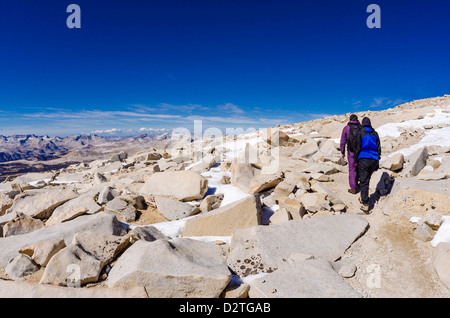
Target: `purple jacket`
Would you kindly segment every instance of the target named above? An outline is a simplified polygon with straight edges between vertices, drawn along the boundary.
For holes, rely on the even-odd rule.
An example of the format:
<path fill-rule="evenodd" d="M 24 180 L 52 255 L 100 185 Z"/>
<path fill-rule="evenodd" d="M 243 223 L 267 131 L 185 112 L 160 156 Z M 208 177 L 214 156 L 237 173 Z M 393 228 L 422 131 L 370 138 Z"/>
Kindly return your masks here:
<path fill-rule="evenodd" d="M 360 122 L 358 121 L 349 121 L 349 122 L 344 128 L 341 135 L 340 144 L 340 150 L 342 154 L 345 154 L 345 150 L 349 136 L 350 124 L 360 124 Z"/>

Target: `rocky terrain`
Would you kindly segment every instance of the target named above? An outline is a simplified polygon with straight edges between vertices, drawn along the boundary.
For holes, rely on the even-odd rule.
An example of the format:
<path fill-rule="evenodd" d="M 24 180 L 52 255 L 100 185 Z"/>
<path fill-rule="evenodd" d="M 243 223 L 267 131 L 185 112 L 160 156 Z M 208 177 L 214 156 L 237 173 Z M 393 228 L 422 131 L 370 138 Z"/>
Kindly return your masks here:
<path fill-rule="evenodd" d="M 99 159 L 108 159 L 115 153 L 122 151 L 132 154 L 138 151 L 152 147 L 156 147 L 164 149 L 170 141 L 170 134 L 167 133 L 159 135 L 153 134 L 152 135 L 144 134 L 133 137 L 106 137 L 94 135 L 81 135 L 64 137 L 27 135 L 0 136 L 0 182 L 9 176 L 15 176 L 29 172 L 38 172 L 63 169 L 72 164 L 86 162 L 90 162 Z"/>
<path fill-rule="evenodd" d="M 365 297 L 450 297 L 450 139 L 450 96 L 413 101 L 388 110 L 357 113 L 358 117 L 369 116 L 381 139 L 383 160 L 371 180 L 371 212 L 366 214 L 360 210 L 359 196 L 348 192 L 348 167 L 339 150 L 340 133 L 350 118 L 348 114 L 261 130 L 242 135 L 180 140 L 163 149 L 148 149 L 132 154 L 120 150 L 108 158 L 74 164 L 62 169 L 10 177 L 0 185 L 0 297 L 202 297 L 206 298 L 281 297 Z"/>

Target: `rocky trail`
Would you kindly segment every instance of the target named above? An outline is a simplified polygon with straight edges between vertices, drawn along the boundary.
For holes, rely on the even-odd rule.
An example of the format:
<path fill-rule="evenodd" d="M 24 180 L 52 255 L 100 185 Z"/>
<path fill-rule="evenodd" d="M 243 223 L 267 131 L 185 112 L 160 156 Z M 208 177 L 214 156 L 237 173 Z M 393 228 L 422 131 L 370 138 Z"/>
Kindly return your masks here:
<path fill-rule="evenodd" d="M 129 156 L 125 152 L 114 154 L 109 160 L 101 159 L 47 172 L 31 173 L 9 178 L 0 185 L 0 297 L 200 297 L 207 298 L 280 297 L 449 298 L 450 291 L 450 96 L 413 101 L 384 111 L 356 113 L 360 119 L 368 115 L 381 138 L 382 156 L 379 169 L 371 178 L 370 191 L 372 204 L 370 213 L 361 212 L 358 194 L 348 193 L 348 165 L 341 157 L 339 142 L 341 131 L 348 121 L 349 114 L 230 136 L 182 138 L 170 144 L 170 148 L 151 149 Z"/>

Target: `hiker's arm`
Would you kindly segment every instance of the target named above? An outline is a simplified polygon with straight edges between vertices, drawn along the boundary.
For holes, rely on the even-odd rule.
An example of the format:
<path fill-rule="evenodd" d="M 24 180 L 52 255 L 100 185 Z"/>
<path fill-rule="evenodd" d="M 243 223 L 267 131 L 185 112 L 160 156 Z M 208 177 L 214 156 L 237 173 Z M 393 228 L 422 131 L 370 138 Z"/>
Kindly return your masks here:
<path fill-rule="evenodd" d="M 340 142 L 340 149 L 343 159 L 345 156 L 345 150 L 348 138 L 348 131 L 345 126 L 345 128 L 342 131 Z"/>
<path fill-rule="evenodd" d="M 381 158 L 381 145 L 379 136 L 377 132 L 376 131 L 377 146 L 377 150 L 379 157 L 380 160 Z"/>

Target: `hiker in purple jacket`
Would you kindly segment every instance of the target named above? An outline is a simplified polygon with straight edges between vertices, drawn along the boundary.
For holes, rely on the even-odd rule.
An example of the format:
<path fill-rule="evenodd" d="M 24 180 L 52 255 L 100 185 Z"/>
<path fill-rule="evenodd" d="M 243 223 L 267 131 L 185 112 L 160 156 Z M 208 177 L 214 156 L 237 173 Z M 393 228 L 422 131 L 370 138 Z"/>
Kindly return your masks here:
<path fill-rule="evenodd" d="M 345 150 L 347 146 L 347 157 L 349 172 L 349 181 L 350 189 L 347 191 L 355 195 L 357 192 L 357 186 L 358 182 L 357 173 L 356 160 L 355 162 L 354 152 L 356 148 L 356 136 L 361 127 L 360 123 L 356 115 L 352 114 L 348 123 L 344 128 L 341 135 L 340 144 L 340 149 L 342 154 L 342 158 L 345 158 Z"/>

